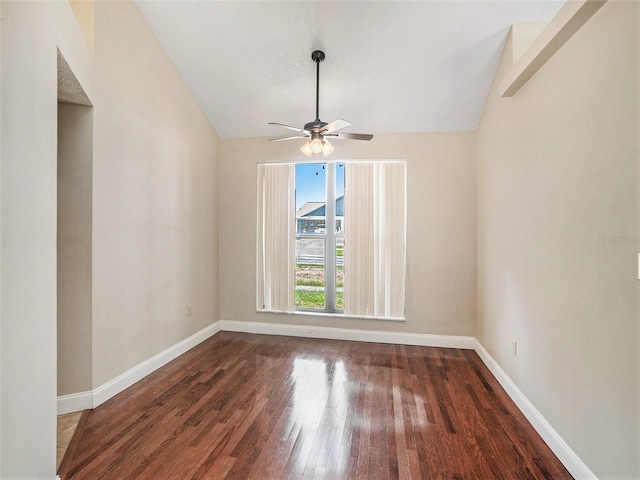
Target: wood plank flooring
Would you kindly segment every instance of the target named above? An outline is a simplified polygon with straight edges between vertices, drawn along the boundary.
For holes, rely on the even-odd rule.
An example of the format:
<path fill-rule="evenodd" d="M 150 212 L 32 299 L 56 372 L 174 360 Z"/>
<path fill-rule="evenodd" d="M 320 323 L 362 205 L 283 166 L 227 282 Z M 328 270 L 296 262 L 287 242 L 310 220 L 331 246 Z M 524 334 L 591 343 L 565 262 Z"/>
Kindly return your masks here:
<path fill-rule="evenodd" d="M 61 480 L 138 479 L 142 480 L 237 479 L 564 479 L 572 477 L 536 433 L 473 351 L 242 334 L 223 331 L 92 411 L 84 421 L 71 457 L 64 459 Z"/>

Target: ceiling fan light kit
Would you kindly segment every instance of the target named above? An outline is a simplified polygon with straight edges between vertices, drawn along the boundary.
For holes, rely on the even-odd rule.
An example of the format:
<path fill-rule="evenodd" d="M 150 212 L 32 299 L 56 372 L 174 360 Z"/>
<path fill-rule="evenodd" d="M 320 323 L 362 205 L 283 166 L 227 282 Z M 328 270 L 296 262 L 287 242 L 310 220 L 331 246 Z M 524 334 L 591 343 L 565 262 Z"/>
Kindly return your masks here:
<path fill-rule="evenodd" d="M 316 115 L 314 120 L 305 124 L 303 128 L 299 128 L 284 124 L 275 122 L 269 124 L 283 127 L 298 132 L 298 135 L 281 137 L 270 138 L 269 141 L 279 141 L 303 138 L 309 139 L 301 148 L 302 153 L 309 157 L 313 154 L 317 154 L 322 153 L 325 157 L 331 154 L 335 149 L 328 141 L 328 137 L 340 139 L 365 140 L 371 140 L 374 136 L 370 134 L 342 133 L 335 133 L 336 131 L 351 125 L 351 123 L 342 119 L 337 119 L 330 123 L 322 122 L 319 118 L 319 65 L 325 58 L 324 52 L 317 50 L 312 53 L 311 58 L 316 64 Z"/>

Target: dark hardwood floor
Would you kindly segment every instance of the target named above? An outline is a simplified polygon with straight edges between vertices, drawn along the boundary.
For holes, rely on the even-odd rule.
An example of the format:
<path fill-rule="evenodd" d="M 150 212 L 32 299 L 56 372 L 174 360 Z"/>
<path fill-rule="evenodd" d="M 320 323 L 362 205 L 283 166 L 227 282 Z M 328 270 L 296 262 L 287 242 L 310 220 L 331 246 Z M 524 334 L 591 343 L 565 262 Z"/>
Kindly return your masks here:
<path fill-rule="evenodd" d="M 94 410 L 84 420 L 69 456 L 65 459 L 60 472 L 62 479 L 152 479 L 156 480 L 221 479 L 556 479 L 572 478 L 511 401 L 474 352 L 464 350 L 307 339 L 221 332 Z"/>

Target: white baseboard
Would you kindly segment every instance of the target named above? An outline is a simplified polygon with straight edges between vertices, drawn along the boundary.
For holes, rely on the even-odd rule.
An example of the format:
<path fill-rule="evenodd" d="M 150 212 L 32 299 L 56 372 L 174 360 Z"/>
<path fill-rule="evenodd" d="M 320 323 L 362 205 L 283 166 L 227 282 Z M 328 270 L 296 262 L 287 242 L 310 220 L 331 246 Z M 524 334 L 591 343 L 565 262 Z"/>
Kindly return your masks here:
<path fill-rule="evenodd" d="M 59 415 L 76 412 L 93 408 L 93 391 L 86 391 L 57 397 L 57 414 Z"/>
<path fill-rule="evenodd" d="M 221 320 L 221 330 L 247 333 L 290 336 L 299 337 L 354 341 L 375 343 L 396 344 L 453 348 L 470 349 L 475 349 L 475 338 L 466 336 L 450 336 L 381 331 L 346 329 L 329 327 L 296 325 L 269 323 Z"/>
<path fill-rule="evenodd" d="M 507 393 L 547 444 L 572 475 L 579 480 L 597 480 L 597 478 L 560 436 L 513 382 L 475 337 L 466 336 L 452 336 L 335 328 L 331 327 L 292 325 L 285 324 L 220 320 L 140 364 L 92 391 L 84 392 L 58 397 L 57 407 L 59 415 L 96 407 L 156 370 L 220 331 L 228 331 L 248 333 L 379 343 L 469 349 L 475 350 L 479 356 Z"/>
<path fill-rule="evenodd" d="M 481 359 L 524 415 L 573 477 L 579 480 L 597 480 L 596 476 L 584 463 L 553 428 L 550 424 L 519 389 L 486 350 L 476 338 L 475 340 L 475 349 Z"/>
<path fill-rule="evenodd" d="M 57 403 L 58 414 L 69 413 L 94 408 L 98 406 L 135 383 L 220 331 L 220 322 L 215 322 L 185 339 L 136 366 L 112 380 L 91 391 L 57 397 Z"/>
<path fill-rule="evenodd" d="M 112 380 L 93 390 L 93 408 L 98 406 L 159 368 L 178 357 L 203 341 L 209 338 L 220 331 L 220 322 L 214 323 L 149 359 L 136 366 Z"/>

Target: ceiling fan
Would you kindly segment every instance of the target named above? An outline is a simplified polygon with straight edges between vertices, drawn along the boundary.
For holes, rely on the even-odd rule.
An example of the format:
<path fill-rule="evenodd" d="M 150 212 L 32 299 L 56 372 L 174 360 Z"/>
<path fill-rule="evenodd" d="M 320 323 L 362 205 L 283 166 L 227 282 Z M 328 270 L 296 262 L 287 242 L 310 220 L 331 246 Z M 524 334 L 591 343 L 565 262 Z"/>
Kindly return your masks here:
<path fill-rule="evenodd" d="M 314 120 L 305 124 L 303 128 L 299 128 L 284 124 L 270 121 L 269 125 L 274 125 L 283 127 L 297 132 L 299 134 L 292 136 L 286 136 L 270 138 L 269 141 L 279 141 L 303 138 L 309 138 L 309 141 L 301 147 L 301 151 L 307 156 L 311 156 L 312 153 L 318 153 L 322 152 L 325 157 L 332 153 L 334 148 L 328 141 L 329 138 L 360 140 L 371 140 L 374 136 L 370 134 L 346 133 L 334 133 L 352 124 L 348 121 L 343 119 L 337 119 L 329 123 L 323 122 L 319 119 L 319 65 L 325 58 L 324 52 L 317 50 L 312 53 L 311 58 L 316 64 L 316 115 Z"/>

